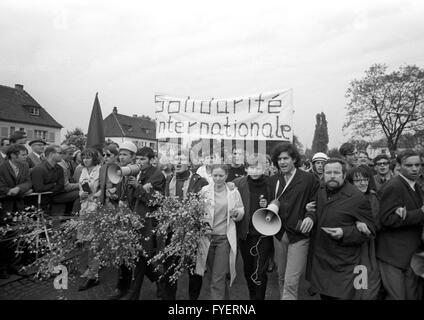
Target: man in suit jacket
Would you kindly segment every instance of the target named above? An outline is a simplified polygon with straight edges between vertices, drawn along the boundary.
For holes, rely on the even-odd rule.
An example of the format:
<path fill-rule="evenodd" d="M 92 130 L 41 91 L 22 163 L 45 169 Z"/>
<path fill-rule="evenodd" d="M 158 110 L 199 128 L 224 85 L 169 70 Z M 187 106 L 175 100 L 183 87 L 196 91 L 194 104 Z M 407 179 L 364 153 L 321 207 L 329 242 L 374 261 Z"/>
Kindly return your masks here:
<path fill-rule="evenodd" d="M 418 278 L 411 269 L 410 264 L 412 256 L 421 244 L 421 238 L 423 230 L 424 216 L 423 196 L 421 190 L 416 182 L 420 174 L 421 162 L 420 156 L 414 151 L 410 150 L 406 150 L 398 155 L 396 160 L 400 167 L 399 174 L 384 185 L 381 191 L 381 202 L 380 211 L 378 217 L 382 230 L 378 233 L 376 241 L 376 254 L 378 261 L 382 278 L 383 285 L 388 294 L 387 299 L 420 299 L 420 290 Z"/>
<path fill-rule="evenodd" d="M 188 156 L 182 152 L 178 152 L 173 159 L 173 164 L 175 168 L 175 174 L 172 174 L 166 178 L 165 191 L 165 196 L 179 197 L 181 199 L 185 199 L 189 193 L 198 193 L 208 182 L 198 174 L 192 173 L 189 169 L 189 163 Z M 176 300 L 177 282 L 173 283 L 169 280 L 169 276 L 173 274 L 174 270 L 171 266 L 178 257 L 173 257 L 164 263 L 164 269 L 165 273 L 159 283 L 161 291 L 161 298 L 164 300 Z M 202 276 L 189 273 L 189 300 L 197 300 L 200 294 L 202 283 Z M 158 239 L 158 249 L 161 249 L 168 244 L 172 235 L 170 232 L 165 239 Z"/>
<path fill-rule="evenodd" d="M 128 183 L 132 192 L 129 200 L 132 204 L 135 199 L 134 208 L 135 212 L 145 219 L 144 226 L 140 231 L 142 236 L 142 244 L 147 256 L 141 255 L 139 260 L 135 268 L 134 279 L 127 294 L 123 299 L 138 300 L 144 276 L 147 275 L 151 281 L 157 281 L 159 276 L 152 265 L 147 263 L 150 258 L 155 254 L 156 246 L 156 237 L 153 233 L 156 223 L 153 218 L 147 218 L 146 213 L 154 211 L 158 207 L 149 205 L 150 200 L 154 200 L 154 191 L 164 194 L 165 186 L 165 178 L 160 169 L 156 167 L 152 166 L 152 162 L 155 157 L 153 150 L 148 147 L 143 147 L 137 152 L 138 162 L 141 168 L 140 174 L 137 179 L 131 175 Z"/>
<path fill-rule="evenodd" d="M 31 182 L 28 165 L 26 164 L 27 150 L 23 145 L 16 144 L 9 147 L 6 153 L 7 160 L 5 160 L 3 164 L 0 165 L 0 196 L 4 211 L 7 212 L 20 211 L 24 209 L 24 202 L 23 197 L 25 193 L 31 189 Z"/>
<path fill-rule="evenodd" d="M 280 298 L 286 300 L 296 300 L 298 296 L 298 292 L 299 280 L 305 269 L 309 244 L 309 233 L 313 226 L 313 221 L 306 211 L 306 204 L 314 200 L 319 186 L 319 182 L 314 175 L 299 169 L 300 160 L 300 156 L 295 146 L 289 143 L 282 143 L 276 146 L 272 155 L 272 160 L 275 166 L 279 169 L 279 173 L 269 178 L 268 202 L 277 199 L 280 201 L 279 213 L 282 223 L 281 230 L 275 235 L 274 240 L 275 255 L 278 271 L 280 291 Z"/>
<path fill-rule="evenodd" d="M 0 201 L 2 205 L 2 209 L 0 209 L 0 225 L 4 224 L 3 217 L 3 213 L 20 211 L 24 209 L 24 194 L 29 191 L 31 187 L 31 183 L 28 166 L 26 162 L 27 150 L 23 145 L 16 144 L 9 147 L 6 152 L 6 159 L 0 166 Z M 8 272 L 11 272 L 14 253 L 14 245 L 11 239 L 10 241 L 0 241 L 0 278 L 9 278 Z M 7 239 L 11 234 L 6 234 Z"/>
<path fill-rule="evenodd" d="M 107 196 L 120 205 L 126 205 L 132 210 L 134 210 L 135 202 L 132 193 L 133 193 L 132 186 L 129 185 L 129 181 L 135 179 L 135 176 L 123 176 L 121 181 L 107 191 Z M 117 284 L 113 294 L 108 298 L 111 300 L 117 300 L 123 298 L 128 292 L 131 282 L 132 274 L 132 270 L 128 268 L 125 264 L 122 264 L 119 269 Z M 137 148 L 133 142 L 126 141 L 119 147 L 119 165 L 122 167 L 134 164 Z"/>
<path fill-rule="evenodd" d="M 41 163 L 43 157 L 44 147 L 46 146 L 46 142 L 40 139 L 36 139 L 29 142 L 29 146 L 30 146 L 32 151 L 28 154 L 27 161 L 30 169 Z"/>
<path fill-rule="evenodd" d="M 346 173 L 346 165 L 342 159 L 331 159 L 324 165 L 324 182 L 318 191 L 315 209 L 308 208 L 314 221 L 315 227 L 309 252 L 307 279 L 311 281 L 312 286 L 320 293 L 322 299 L 354 299 L 357 288 L 355 288 L 355 267 L 360 265 L 362 243 L 369 241 L 369 236 L 359 231 L 356 226 L 357 221 L 364 222 L 373 236 L 375 232 L 373 218 L 369 201 L 355 186 L 345 181 Z"/>

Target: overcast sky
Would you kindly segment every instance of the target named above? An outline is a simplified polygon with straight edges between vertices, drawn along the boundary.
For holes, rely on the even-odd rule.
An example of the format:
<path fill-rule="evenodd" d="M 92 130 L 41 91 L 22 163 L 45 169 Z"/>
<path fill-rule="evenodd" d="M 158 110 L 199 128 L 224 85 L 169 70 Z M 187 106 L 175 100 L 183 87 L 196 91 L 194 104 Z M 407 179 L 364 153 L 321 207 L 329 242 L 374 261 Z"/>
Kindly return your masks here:
<path fill-rule="evenodd" d="M 330 147 L 338 146 L 349 138 L 342 133 L 346 102 L 344 95 L 351 79 L 361 76 L 372 63 L 387 63 L 393 70 L 404 64 L 424 65 L 424 2 L 420 0 L 412 1 L 299 1 L 199 1 L 102 1 L 18 1 L 1 0 L 0 5 L 0 84 L 10 86 L 20 83 L 66 130 L 80 127 L 86 132 L 95 94 L 98 91 L 104 119 L 116 105 L 120 114 L 154 115 L 154 94 L 159 92 L 179 96 L 227 98 L 291 88 L 294 93 L 294 131 L 304 145 L 310 147 L 313 139 L 316 113 L 324 111 L 328 120 Z"/>

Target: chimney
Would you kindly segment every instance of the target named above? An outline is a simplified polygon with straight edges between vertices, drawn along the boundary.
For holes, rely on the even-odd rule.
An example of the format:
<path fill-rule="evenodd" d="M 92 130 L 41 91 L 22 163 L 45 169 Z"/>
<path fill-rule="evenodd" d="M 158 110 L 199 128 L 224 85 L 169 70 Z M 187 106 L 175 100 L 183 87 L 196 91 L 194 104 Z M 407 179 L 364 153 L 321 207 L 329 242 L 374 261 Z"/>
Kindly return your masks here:
<path fill-rule="evenodd" d="M 23 91 L 24 86 L 20 84 L 15 84 L 15 89 L 17 89 L 19 91 Z"/>
<path fill-rule="evenodd" d="M 113 109 L 113 113 L 115 114 L 119 113 L 118 112 L 116 105 Z"/>

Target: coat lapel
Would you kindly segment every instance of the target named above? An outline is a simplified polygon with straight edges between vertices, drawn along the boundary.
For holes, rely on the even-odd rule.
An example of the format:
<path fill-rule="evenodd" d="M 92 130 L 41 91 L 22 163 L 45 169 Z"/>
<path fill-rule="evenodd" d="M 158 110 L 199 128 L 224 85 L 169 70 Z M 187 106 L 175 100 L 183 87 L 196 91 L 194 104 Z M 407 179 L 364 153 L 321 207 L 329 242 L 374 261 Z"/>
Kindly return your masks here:
<path fill-rule="evenodd" d="M 10 175 L 14 181 L 15 185 L 17 182 L 17 175 L 16 177 L 15 172 L 11 166 L 9 162 L 10 161 L 6 161 L 6 165 L 8 169 Z"/>
<path fill-rule="evenodd" d="M 423 205 L 419 203 L 419 196 L 416 191 L 413 190 L 407 181 L 405 181 L 405 179 L 399 176 L 399 178 L 403 184 L 407 191 L 408 196 L 410 197 L 416 206 L 418 208 L 422 206 Z M 419 187 L 417 183 L 415 185 L 415 190 L 419 189 Z"/>

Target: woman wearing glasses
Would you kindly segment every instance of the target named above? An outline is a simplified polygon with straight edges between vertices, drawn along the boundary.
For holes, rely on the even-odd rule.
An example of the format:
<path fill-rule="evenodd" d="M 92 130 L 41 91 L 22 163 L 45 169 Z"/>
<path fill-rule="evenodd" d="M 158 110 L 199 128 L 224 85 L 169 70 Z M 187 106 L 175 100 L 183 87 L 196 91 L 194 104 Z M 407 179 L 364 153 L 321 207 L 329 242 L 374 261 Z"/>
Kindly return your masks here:
<path fill-rule="evenodd" d="M 116 195 L 116 189 L 112 183 L 109 180 L 107 176 L 107 170 L 109 166 L 113 164 L 117 164 L 118 162 L 119 151 L 113 143 L 104 148 L 103 153 L 103 158 L 104 162 L 100 169 L 99 177 L 100 189 L 101 193 L 100 198 L 100 203 L 103 205 L 110 203 L 116 205 L 118 204 L 118 195 Z"/>
<path fill-rule="evenodd" d="M 370 240 L 362 245 L 361 264 L 366 266 L 368 274 L 368 288 L 366 289 L 357 290 L 358 295 L 357 298 L 361 300 L 375 300 L 380 299 L 381 279 L 376 259 L 375 250 L 375 239 L 371 238 Z M 368 167 L 363 165 L 350 169 L 345 178 L 367 197 L 370 203 L 377 232 L 379 228 L 377 217 L 376 219 L 380 207 L 378 198 L 376 193 L 371 186 L 371 182 L 373 178 Z M 372 235 L 366 224 L 358 221 L 356 224 L 358 230 L 368 235 Z"/>

